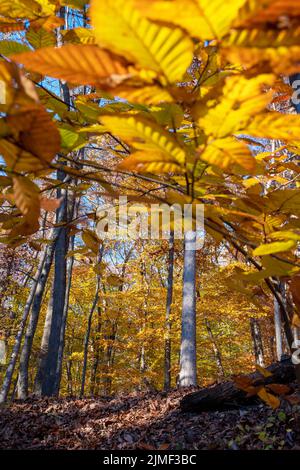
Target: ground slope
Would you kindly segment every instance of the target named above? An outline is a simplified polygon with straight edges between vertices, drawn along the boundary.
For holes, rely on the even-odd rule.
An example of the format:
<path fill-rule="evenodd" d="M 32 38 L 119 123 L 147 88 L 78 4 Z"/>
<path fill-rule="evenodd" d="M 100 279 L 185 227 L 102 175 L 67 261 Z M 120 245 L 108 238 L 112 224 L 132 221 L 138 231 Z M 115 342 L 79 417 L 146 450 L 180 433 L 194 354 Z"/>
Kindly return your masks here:
<path fill-rule="evenodd" d="M 121 449 L 170 449 L 174 450 L 189 449 L 300 449 L 300 405 L 293 406 L 285 402 L 280 409 L 274 411 L 263 404 L 253 407 L 227 411 L 206 412 L 199 414 L 180 412 L 179 401 L 188 391 L 175 391 L 168 393 L 139 393 L 114 397 L 110 399 L 47 399 L 43 400 L 31 399 L 21 402 L 15 402 L 9 406 L 0 408 L 0 449 L 102 449 L 106 450 Z"/>

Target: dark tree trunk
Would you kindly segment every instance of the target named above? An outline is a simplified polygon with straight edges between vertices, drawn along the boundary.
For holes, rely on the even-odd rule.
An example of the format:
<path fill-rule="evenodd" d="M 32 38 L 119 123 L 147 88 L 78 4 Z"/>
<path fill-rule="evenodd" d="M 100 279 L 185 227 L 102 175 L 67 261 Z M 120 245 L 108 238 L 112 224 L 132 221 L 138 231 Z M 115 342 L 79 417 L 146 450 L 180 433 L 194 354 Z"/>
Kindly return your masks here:
<path fill-rule="evenodd" d="M 170 389 L 171 385 L 171 322 L 170 317 L 171 311 L 171 307 L 173 295 L 173 282 L 174 260 L 174 230 L 172 230 L 170 234 L 169 247 L 168 273 L 167 295 L 166 310 L 166 318 L 165 316 L 166 324 L 166 332 L 165 347 L 164 370 L 164 388 L 166 391 Z"/>
<path fill-rule="evenodd" d="M 259 366 L 264 367 L 264 357 L 262 340 L 261 336 L 260 325 L 258 319 L 254 318 L 250 318 L 250 325 L 253 344 L 254 355 L 255 357 L 255 361 Z"/>
<path fill-rule="evenodd" d="M 205 323 L 208 334 L 211 341 L 212 346 L 214 354 L 217 367 L 217 372 L 218 374 L 217 379 L 218 383 L 221 379 L 223 379 L 225 375 L 222 361 L 222 357 L 221 352 L 215 339 L 215 337 L 212 330 L 211 325 L 208 319 L 205 319 Z"/>
<path fill-rule="evenodd" d="M 247 397 L 247 393 L 237 387 L 233 381 L 228 381 L 217 385 L 203 389 L 187 395 L 182 400 L 180 406 L 183 411 L 189 411 L 198 412 L 216 410 L 222 410 L 238 408 L 241 406 L 252 405 L 257 403 L 261 403 L 260 399 L 256 396 Z M 291 382 L 295 379 L 295 369 L 290 359 L 286 359 L 282 361 L 272 364 L 266 369 L 272 373 L 272 376 L 266 378 L 257 372 L 247 375 L 251 379 L 254 381 L 253 385 L 265 385 L 274 383 L 279 384 L 287 384 Z"/>
<path fill-rule="evenodd" d="M 17 393 L 19 399 L 26 399 L 28 395 L 28 372 L 29 364 L 33 341 L 37 326 L 44 293 L 51 267 L 55 248 L 56 240 L 53 240 L 52 244 L 45 249 L 45 260 L 37 286 L 29 320 L 20 357 L 19 374 L 18 376 Z"/>
<path fill-rule="evenodd" d="M 93 315 L 99 301 L 100 281 L 100 277 L 101 276 L 97 275 L 96 290 L 93 303 L 89 313 L 85 338 L 84 343 L 84 349 L 83 364 L 82 373 L 81 386 L 80 397 L 84 396 L 86 377 L 87 367 L 89 342 L 91 330 Z M 104 246 L 102 242 L 99 253 L 98 260 L 98 264 L 100 264 L 103 256 Z"/>
<path fill-rule="evenodd" d="M 67 321 L 69 306 L 69 300 L 72 282 L 72 277 L 74 261 L 74 257 L 72 256 L 68 259 L 67 266 L 67 270 L 66 274 L 67 280 L 67 286 L 66 291 L 64 308 L 62 322 L 61 326 L 59 347 L 58 351 L 57 368 L 56 374 L 55 393 L 57 395 L 59 395 L 60 384 L 61 380 L 64 349 L 65 343 L 65 336 Z M 80 200 L 76 201 L 75 202 L 75 198 L 70 205 L 70 209 L 68 215 L 68 221 L 70 221 L 77 216 L 79 210 Z M 69 242 L 69 248 L 72 252 L 74 250 L 75 240 L 75 235 L 72 235 Z"/>
<path fill-rule="evenodd" d="M 66 292 L 66 260 L 68 248 L 68 237 L 67 239 L 68 229 L 66 225 L 61 227 L 60 233 L 57 240 L 55 252 L 54 279 L 51 295 L 52 299 L 49 305 L 51 312 L 50 314 L 51 318 L 49 338 L 45 353 L 44 369 L 42 374 L 41 391 L 41 396 L 54 396 L 57 392 L 56 388 L 57 382 L 57 371 L 58 357 L 60 342 L 60 338 L 65 304 Z M 67 191 L 58 189 L 58 198 L 63 197 L 63 201 L 57 212 L 56 224 L 67 224 Z M 58 181 L 64 181 L 65 177 L 64 172 L 58 170 Z"/>
<path fill-rule="evenodd" d="M 101 351 L 100 350 L 99 343 L 102 326 L 102 310 L 100 306 L 98 304 L 97 311 L 97 326 L 96 335 L 94 339 L 93 348 L 93 362 L 91 371 L 90 388 L 90 395 L 93 396 L 97 395 L 98 391 L 98 378 L 97 380 L 98 369 L 100 362 L 100 355 Z"/>

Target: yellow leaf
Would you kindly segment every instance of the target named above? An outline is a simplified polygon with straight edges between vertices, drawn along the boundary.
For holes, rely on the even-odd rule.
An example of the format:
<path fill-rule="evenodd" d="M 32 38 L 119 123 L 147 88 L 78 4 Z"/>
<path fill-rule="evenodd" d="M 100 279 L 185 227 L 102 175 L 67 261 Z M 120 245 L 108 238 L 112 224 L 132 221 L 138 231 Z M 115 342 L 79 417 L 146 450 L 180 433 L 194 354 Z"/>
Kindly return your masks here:
<path fill-rule="evenodd" d="M 104 46 L 117 53 L 123 55 L 128 59 L 137 63 L 143 68 L 149 69 L 153 70 L 164 77 L 169 82 L 173 82 L 180 81 L 192 61 L 193 53 L 193 43 L 180 29 L 164 26 L 160 26 L 155 23 L 149 21 L 144 17 L 140 15 L 139 11 L 133 8 L 131 0 L 102 0 L 101 2 L 93 0 L 91 6 L 91 21 L 94 28 L 95 37 L 101 46 Z"/>
<path fill-rule="evenodd" d="M 256 365 L 256 369 L 262 376 L 268 378 L 266 377 L 271 377 L 273 374 L 266 369 L 257 364 Z"/>
<path fill-rule="evenodd" d="M 154 85 L 144 86 L 139 85 L 135 87 L 131 86 L 127 86 L 124 82 L 124 85 L 117 86 L 113 91 L 115 96 L 128 100 L 129 102 L 143 104 L 150 104 L 154 105 L 163 102 L 171 102 L 175 100 L 169 92 L 168 92 L 166 88 L 162 88 Z"/>
<path fill-rule="evenodd" d="M 116 86 L 131 75 L 124 61 L 119 57 L 94 45 L 74 45 L 70 44 L 59 48 L 50 47 L 44 48 L 31 52 L 13 55 L 12 59 L 19 63 L 23 64 L 28 69 L 39 73 L 67 81 L 73 84 L 82 84 L 97 85 Z"/>
<path fill-rule="evenodd" d="M 217 139 L 209 141 L 207 146 L 201 152 L 200 148 L 199 156 L 202 160 L 221 169 L 234 173 L 243 169 L 247 170 L 249 172 L 255 169 L 256 163 L 247 145 L 242 142 L 230 137 L 222 139 Z"/>
<path fill-rule="evenodd" d="M 286 141 L 295 140 L 299 138 L 300 115 L 284 114 L 277 112 L 271 112 L 255 116 L 250 123 L 244 130 L 243 133 L 249 135 L 256 137 L 284 140 Z"/>
<path fill-rule="evenodd" d="M 169 1 L 157 0 L 134 0 L 135 4 L 143 14 L 152 19 L 159 21 L 171 22 L 187 30 L 191 35 L 199 38 L 205 40 L 221 38 L 228 32 L 233 21 L 235 19 L 239 9 L 245 0 L 236 0 L 233 2 L 227 3 L 222 0 L 173 0 Z"/>
<path fill-rule="evenodd" d="M 175 138 L 170 132 L 166 131 L 157 124 L 140 116 L 121 115 L 119 116 L 102 116 L 101 121 L 107 129 L 127 142 L 131 144 L 137 149 L 152 152 L 159 152 L 173 158 L 173 160 L 183 165 L 185 161 L 185 151 L 178 143 Z"/>
<path fill-rule="evenodd" d="M 62 31 L 64 42 L 64 43 L 81 44 L 95 44 L 95 38 L 92 30 L 86 28 L 80 27 L 74 29 Z"/>
<path fill-rule="evenodd" d="M 289 240 L 300 241 L 300 235 L 294 232 L 290 231 L 276 231 L 278 232 L 273 232 L 268 235 L 269 238 L 274 239 L 285 240 L 285 239 Z"/>
<path fill-rule="evenodd" d="M 211 108 L 204 116 L 199 119 L 198 124 L 200 128 L 204 130 L 207 135 L 212 135 L 218 138 L 232 134 L 244 128 L 249 122 L 253 115 L 257 115 L 261 111 L 272 101 L 273 92 L 266 93 L 264 89 L 266 85 L 270 86 L 275 81 L 275 77 L 271 75 L 260 75 L 252 79 L 247 79 L 243 77 L 231 77 L 227 79 L 223 91 L 223 95 L 219 104 Z M 199 106 L 201 111 L 201 100 Z"/>
<path fill-rule="evenodd" d="M 261 256 L 282 252 L 287 251 L 293 248 L 295 248 L 296 244 L 297 243 L 293 240 L 287 240 L 287 241 L 268 243 L 270 244 L 263 244 L 258 247 L 253 251 L 253 255 L 256 256 Z"/>
<path fill-rule="evenodd" d="M 135 152 L 130 156 L 124 159 L 118 167 L 120 169 L 133 170 L 139 172 L 147 172 L 156 174 L 169 173 L 180 173 L 184 172 L 184 167 L 181 167 L 176 160 L 173 159 L 171 155 L 170 156 L 157 152 L 155 154 L 149 153 Z"/>

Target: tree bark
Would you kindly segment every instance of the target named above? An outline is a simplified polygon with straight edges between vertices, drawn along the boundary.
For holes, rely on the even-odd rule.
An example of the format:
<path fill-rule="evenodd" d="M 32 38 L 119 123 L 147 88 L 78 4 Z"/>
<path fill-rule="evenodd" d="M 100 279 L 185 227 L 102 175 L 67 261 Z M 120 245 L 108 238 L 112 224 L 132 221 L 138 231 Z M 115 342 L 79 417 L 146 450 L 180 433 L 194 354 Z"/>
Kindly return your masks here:
<path fill-rule="evenodd" d="M 28 370 L 29 364 L 33 341 L 37 326 L 43 297 L 46 285 L 52 264 L 56 241 L 57 240 L 53 240 L 52 244 L 45 249 L 45 260 L 36 290 L 29 320 L 20 357 L 19 373 L 17 387 L 17 395 L 19 399 L 26 399 L 28 395 Z"/>
<path fill-rule="evenodd" d="M 171 385 L 171 322 L 170 317 L 171 311 L 171 307 L 173 295 L 173 283 L 174 261 L 174 230 L 172 230 L 170 234 L 169 247 L 168 273 L 167 295 L 166 308 L 165 324 L 166 330 L 165 347 L 164 368 L 164 388 L 166 391 L 170 389 Z"/>
<path fill-rule="evenodd" d="M 238 388 L 233 381 L 228 381 L 192 393 L 185 396 L 181 401 L 180 405 L 182 410 L 188 412 L 192 411 L 197 412 L 216 410 L 234 409 L 243 406 L 261 403 L 260 399 L 256 396 L 252 396 L 248 397 L 246 392 Z M 295 369 L 289 358 L 272 364 L 266 369 L 273 374 L 269 377 L 263 377 L 259 372 L 255 372 L 246 376 L 252 380 L 254 386 L 265 385 L 274 383 L 279 384 L 287 384 L 291 382 L 295 379 Z"/>
<path fill-rule="evenodd" d="M 224 379 L 225 375 L 223 366 L 221 353 L 218 346 L 216 341 L 212 330 L 211 325 L 208 319 L 205 319 L 205 323 L 208 334 L 211 341 L 212 346 L 214 354 L 217 367 L 217 379 L 218 383 L 221 379 Z"/>
<path fill-rule="evenodd" d="M 65 336 L 67 321 L 69 306 L 69 300 L 72 282 L 72 277 L 74 261 L 74 257 L 72 256 L 68 259 L 66 271 L 67 285 L 65 297 L 65 302 L 60 333 L 60 337 L 58 353 L 57 364 L 56 376 L 55 389 L 55 394 L 59 395 L 60 384 L 61 380 L 64 349 L 65 343 Z M 72 220 L 74 216 L 76 217 L 78 213 L 80 202 L 80 198 L 77 202 L 75 199 L 72 202 L 68 216 L 68 221 Z M 72 252 L 74 250 L 75 242 L 75 235 L 72 235 L 69 242 L 69 247 Z"/>
<path fill-rule="evenodd" d="M 83 366 L 82 371 L 81 388 L 80 395 L 81 399 L 84 395 L 86 378 L 87 367 L 88 355 L 88 349 L 91 330 L 93 315 L 99 301 L 100 281 L 100 277 L 101 276 L 97 275 L 96 289 L 93 303 L 89 313 L 85 338 L 84 343 L 84 347 Z M 103 256 L 104 246 L 102 242 L 100 249 L 98 259 L 98 264 L 100 264 Z"/>
<path fill-rule="evenodd" d="M 264 367 L 264 358 L 263 347 L 260 328 L 259 321 L 255 318 L 250 318 L 250 324 L 251 332 L 253 343 L 253 347 L 255 359 L 256 364 L 257 364 L 262 367 Z"/>
<path fill-rule="evenodd" d="M 97 395 L 98 389 L 98 382 L 99 382 L 97 378 L 98 369 L 100 361 L 100 352 L 99 341 L 102 328 L 102 309 L 98 304 L 97 311 L 97 324 L 96 337 L 94 338 L 93 351 L 93 362 L 91 371 L 90 388 L 90 395 L 93 396 Z"/>
<path fill-rule="evenodd" d="M 277 359 L 279 362 L 283 354 L 282 330 L 281 311 L 280 306 L 275 297 L 274 300 L 274 321 L 275 335 L 275 339 L 276 351 Z M 281 294 L 282 296 L 282 285 L 279 284 Z"/>
<path fill-rule="evenodd" d="M 21 347 L 21 343 L 26 324 L 34 298 L 38 283 L 41 275 L 45 260 L 46 253 L 45 251 L 42 258 L 40 261 L 37 271 L 37 273 L 33 281 L 29 295 L 25 306 L 13 348 L 10 359 L 3 382 L 2 387 L 0 393 L 0 403 L 6 402 L 9 392 L 20 349 Z"/>
<path fill-rule="evenodd" d="M 185 234 L 184 243 L 184 262 L 183 285 L 182 327 L 181 336 L 180 358 L 179 387 L 192 386 L 197 386 L 196 350 L 196 291 L 195 287 L 196 279 L 196 253 L 195 246 L 197 233 L 194 231 L 190 231 Z"/>

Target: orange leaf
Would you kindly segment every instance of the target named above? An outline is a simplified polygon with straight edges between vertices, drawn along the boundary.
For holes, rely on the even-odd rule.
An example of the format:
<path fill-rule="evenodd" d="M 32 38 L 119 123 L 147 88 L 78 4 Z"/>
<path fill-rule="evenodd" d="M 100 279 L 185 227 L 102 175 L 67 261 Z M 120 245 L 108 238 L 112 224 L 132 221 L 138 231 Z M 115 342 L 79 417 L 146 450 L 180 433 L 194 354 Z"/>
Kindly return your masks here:
<path fill-rule="evenodd" d="M 41 198 L 40 202 L 41 206 L 41 208 L 45 210 L 50 212 L 54 211 L 59 207 L 60 207 L 62 201 L 61 197 L 60 199 L 55 199 Z"/>
<path fill-rule="evenodd" d="M 282 384 L 270 384 L 266 386 L 267 389 L 279 395 L 284 395 L 288 394 L 291 390 L 291 388 L 286 385 Z"/>
<path fill-rule="evenodd" d="M 278 397 L 276 397 L 272 394 L 268 393 L 264 387 L 256 394 L 268 405 L 272 407 L 274 409 L 278 408 L 280 405 L 280 401 Z"/>

